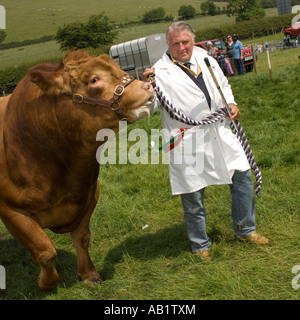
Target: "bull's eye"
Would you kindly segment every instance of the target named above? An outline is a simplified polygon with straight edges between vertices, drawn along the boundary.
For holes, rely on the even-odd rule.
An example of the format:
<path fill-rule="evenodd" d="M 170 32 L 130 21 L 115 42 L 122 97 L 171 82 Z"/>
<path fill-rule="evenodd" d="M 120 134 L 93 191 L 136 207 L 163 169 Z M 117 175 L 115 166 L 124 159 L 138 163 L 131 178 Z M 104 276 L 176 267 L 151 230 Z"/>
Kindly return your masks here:
<path fill-rule="evenodd" d="M 100 78 L 95 77 L 91 79 L 91 83 L 93 84 L 97 82 L 99 79 Z"/>

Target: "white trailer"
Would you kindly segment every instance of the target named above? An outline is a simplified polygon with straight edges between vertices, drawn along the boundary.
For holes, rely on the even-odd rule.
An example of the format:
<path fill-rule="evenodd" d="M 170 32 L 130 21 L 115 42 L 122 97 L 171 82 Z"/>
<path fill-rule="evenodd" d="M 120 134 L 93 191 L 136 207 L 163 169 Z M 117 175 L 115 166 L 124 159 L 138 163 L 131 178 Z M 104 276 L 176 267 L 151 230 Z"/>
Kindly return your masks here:
<path fill-rule="evenodd" d="M 142 74 L 145 69 L 151 67 L 160 59 L 167 48 L 166 39 L 166 34 L 155 34 L 149 36 L 138 39 L 115 45 L 110 48 L 109 54 L 111 58 L 118 62 L 122 70 L 137 78 L 141 79 Z"/>
<path fill-rule="evenodd" d="M 4 6 L 0 5 L 0 29 L 6 29 L 6 11 Z"/>

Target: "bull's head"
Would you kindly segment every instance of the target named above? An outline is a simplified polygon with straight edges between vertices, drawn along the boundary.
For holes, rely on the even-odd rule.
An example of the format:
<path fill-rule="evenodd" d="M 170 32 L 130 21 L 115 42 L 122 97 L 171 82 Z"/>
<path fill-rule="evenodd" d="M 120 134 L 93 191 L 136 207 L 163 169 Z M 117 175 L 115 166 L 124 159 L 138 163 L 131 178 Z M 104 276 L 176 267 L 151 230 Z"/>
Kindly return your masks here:
<path fill-rule="evenodd" d="M 117 119 L 126 118 L 129 122 L 133 122 L 142 117 L 149 115 L 149 106 L 154 95 L 153 90 L 151 85 L 141 81 L 128 78 L 123 91 L 122 86 L 122 78 L 125 73 L 108 55 L 101 55 L 97 57 L 92 56 L 83 50 L 69 52 L 56 70 L 49 70 L 33 68 L 30 73 L 31 81 L 38 85 L 44 94 L 59 96 L 64 95 L 72 99 L 73 103 L 93 104 L 102 109 L 106 117 Z M 118 96 L 114 104 L 112 102 L 114 96 Z M 119 87 L 119 90 L 115 90 Z"/>

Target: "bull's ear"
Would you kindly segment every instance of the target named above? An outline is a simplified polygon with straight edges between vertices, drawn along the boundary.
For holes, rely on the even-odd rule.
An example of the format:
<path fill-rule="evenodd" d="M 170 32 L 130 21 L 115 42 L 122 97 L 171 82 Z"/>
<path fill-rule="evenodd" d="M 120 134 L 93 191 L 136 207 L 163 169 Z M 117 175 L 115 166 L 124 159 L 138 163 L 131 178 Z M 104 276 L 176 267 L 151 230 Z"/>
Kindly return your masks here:
<path fill-rule="evenodd" d="M 67 91 L 65 87 L 64 80 L 63 71 L 52 71 L 36 70 L 32 70 L 29 72 L 30 80 L 38 86 L 44 93 L 54 95 L 58 95 L 62 93 Z"/>

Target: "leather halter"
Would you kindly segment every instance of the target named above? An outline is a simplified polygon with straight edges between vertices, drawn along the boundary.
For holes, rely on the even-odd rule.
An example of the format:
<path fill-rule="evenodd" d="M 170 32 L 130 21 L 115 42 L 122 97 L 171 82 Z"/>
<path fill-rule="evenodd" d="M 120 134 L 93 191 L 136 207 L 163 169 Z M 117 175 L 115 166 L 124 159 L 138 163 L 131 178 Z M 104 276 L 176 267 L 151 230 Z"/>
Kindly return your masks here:
<path fill-rule="evenodd" d="M 80 103 L 84 103 L 92 105 L 96 105 L 110 108 L 111 110 L 115 112 L 120 119 L 121 120 L 126 120 L 126 117 L 120 108 L 120 101 L 119 101 L 124 92 L 126 86 L 128 85 L 135 80 L 135 78 L 128 74 L 124 74 L 121 78 L 120 80 L 120 84 L 114 88 L 113 98 L 109 101 L 105 100 L 91 97 L 83 96 L 81 94 L 73 93 L 65 93 L 64 95 L 70 98 L 73 102 Z"/>

